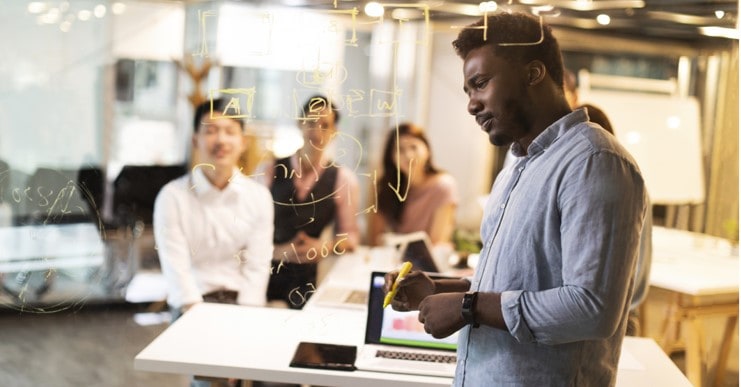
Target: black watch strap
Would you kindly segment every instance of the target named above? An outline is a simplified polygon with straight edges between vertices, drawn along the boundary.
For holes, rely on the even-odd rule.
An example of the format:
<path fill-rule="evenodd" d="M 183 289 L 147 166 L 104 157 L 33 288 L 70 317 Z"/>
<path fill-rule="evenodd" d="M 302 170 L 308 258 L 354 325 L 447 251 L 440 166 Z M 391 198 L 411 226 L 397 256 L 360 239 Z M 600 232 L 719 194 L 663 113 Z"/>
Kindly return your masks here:
<path fill-rule="evenodd" d="M 474 311 L 478 296 L 478 292 L 465 292 L 462 302 L 461 312 L 463 319 L 467 325 L 471 325 L 475 328 L 479 327 L 479 324 L 475 321 Z"/>

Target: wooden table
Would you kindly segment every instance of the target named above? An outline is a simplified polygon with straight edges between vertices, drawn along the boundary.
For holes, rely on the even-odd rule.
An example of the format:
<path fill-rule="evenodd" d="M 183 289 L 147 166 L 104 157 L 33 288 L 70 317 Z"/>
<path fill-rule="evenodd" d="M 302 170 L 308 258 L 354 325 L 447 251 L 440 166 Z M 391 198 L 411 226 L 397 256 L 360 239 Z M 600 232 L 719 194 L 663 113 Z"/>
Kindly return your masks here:
<path fill-rule="evenodd" d="M 703 373 L 707 367 L 703 321 L 707 317 L 721 316 L 725 318 L 725 326 L 722 334 L 720 351 L 718 355 L 717 369 L 713 385 L 722 386 L 726 364 L 738 320 L 739 302 L 739 271 L 738 252 L 732 250 L 730 243 L 725 240 L 701 234 L 658 227 L 653 227 L 653 254 L 650 277 L 652 291 L 668 292 L 670 300 L 662 326 L 663 337 L 660 343 L 667 355 L 681 348 L 686 351 L 686 374 L 694 386 L 702 386 Z M 645 309 L 641 315 L 645 317 Z"/>

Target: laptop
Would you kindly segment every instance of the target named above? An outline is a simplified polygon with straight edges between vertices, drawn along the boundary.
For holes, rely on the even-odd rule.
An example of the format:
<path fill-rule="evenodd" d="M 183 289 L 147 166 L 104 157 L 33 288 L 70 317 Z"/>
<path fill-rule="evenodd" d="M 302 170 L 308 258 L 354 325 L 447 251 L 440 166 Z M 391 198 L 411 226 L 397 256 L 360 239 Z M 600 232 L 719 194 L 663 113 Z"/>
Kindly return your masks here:
<path fill-rule="evenodd" d="M 418 311 L 402 312 L 394 311 L 391 307 L 383 308 L 383 300 L 385 295 L 383 290 L 385 272 L 372 272 L 367 306 L 368 310 L 365 333 L 365 342 L 359 349 L 355 364 L 358 370 L 447 377 L 454 377 L 456 362 L 457 333 L 443 339 L 437 339 L 426 333 L 422 325 L 417 319 Z"/>
<path fill-rule="evenodd" d="M 316 292 L 312 297 L 312 302 L 316 305 L 324 307 L 333 307 L 359 309 L 363 309 L 367 306 L 368 294 L 367 290 L 355 289 L 347 286 L 333 285 L 328 286 L 319 286 Z"/>
<path fill-rule="evenodd" d="M 403 262 L 410 261 L 413 265 L 413 270 L 419 270 L 432 273 L 438 273 L 447 270 L 447 266 L 435 259 L 431 242 L 426 232 L 421 231 L 404 234 L 386 234 L 384 237 L 384 243 L 388 246 L 392 246 L 395 248 L 398 262 Z"/>

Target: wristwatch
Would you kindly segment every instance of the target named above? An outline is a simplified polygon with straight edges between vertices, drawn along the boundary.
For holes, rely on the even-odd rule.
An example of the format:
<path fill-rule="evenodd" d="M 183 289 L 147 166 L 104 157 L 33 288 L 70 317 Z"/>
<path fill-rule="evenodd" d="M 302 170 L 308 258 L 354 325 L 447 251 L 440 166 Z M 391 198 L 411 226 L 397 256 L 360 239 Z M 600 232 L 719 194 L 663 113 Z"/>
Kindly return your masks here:
<path fill-rule="evenodd" d="M 471 325 L 475 328 L 479 327 L 479 323 L 476 322 L 474 314 L 474 311 L 478 295 L 478 292 L 466 292 L 462 300 L 462 306 L 461 313 L 464 320 L 467 325 Z"/>

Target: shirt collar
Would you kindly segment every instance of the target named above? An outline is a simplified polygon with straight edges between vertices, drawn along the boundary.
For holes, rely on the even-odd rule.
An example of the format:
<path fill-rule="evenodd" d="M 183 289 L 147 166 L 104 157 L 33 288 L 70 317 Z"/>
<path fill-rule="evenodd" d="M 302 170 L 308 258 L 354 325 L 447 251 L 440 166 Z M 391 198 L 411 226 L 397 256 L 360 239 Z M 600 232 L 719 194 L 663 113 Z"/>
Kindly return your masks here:
<path fill-rule="evenodd" d="M 531 156 L 542 152 L 552 144 L 560 137 L 574 126 L 579 123 L 588 121 L 588 116 L 585 108 L 580 108 L 562 117 L 548 127 L 534 139 L 527 149 L 527 155 Z M 519 143 L 515 142 L 510 147 L 512 153 L 517 157 L 521 157 L 526 155 Z"/>
<path fill-rule="evenodd" d="M 192 176 L 192 188 L 197 196 L 202 196 L 211 193 L 225 192 L 231 190 L 232 184 L 233 179 L 240 173 L 238 168 L 233 168 L 232 176 L 230 181 L 224 189 L 225 190 L 220 190 L 211 183 L 205 175 L 202 168 L 208 168 L 208 166 L 202 166 L 202 167 L 193 169 Z"/>

